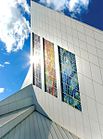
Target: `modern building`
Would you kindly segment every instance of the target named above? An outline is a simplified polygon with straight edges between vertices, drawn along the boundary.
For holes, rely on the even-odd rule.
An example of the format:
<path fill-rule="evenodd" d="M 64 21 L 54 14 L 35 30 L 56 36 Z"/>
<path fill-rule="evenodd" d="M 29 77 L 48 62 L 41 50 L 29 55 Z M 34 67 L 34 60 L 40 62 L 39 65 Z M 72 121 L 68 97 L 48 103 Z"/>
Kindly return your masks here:
<path fill-rule="evenodd" d="M 0 138 L 4 139 L 8 138 L 9 139 L 61 139 L 103 139 L 103 32 L 59 13 L 45 7 L 33 1 L 31 3 L 31 54 L 33 61 L 29 71 L 20 91 L 4 100 L 0 102 Z"/>

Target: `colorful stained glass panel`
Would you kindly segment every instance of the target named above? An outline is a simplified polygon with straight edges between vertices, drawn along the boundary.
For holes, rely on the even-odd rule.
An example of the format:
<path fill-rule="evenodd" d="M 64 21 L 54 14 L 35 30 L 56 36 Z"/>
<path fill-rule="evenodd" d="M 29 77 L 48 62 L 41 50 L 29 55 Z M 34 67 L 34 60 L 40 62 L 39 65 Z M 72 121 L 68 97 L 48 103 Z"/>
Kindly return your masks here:
<path fill-rule="evenodd" d="M 33 84 L 40 88 L 42 88 L 41 85 L 41 49 L 40 40 L 40 36 L 36 35 L 37 34 L 32 33 L 32 42 L 33 54 L 32 54 L 34 58 L 33 69 Z"/>
<path fill-rule="evenodd" d="M 73 107 L 74 107 L 79 110 L 81 111 L 81 106 L 80 97 L 79 86 L 77 74 L 76 62 L 75 55 L 73 53 L 69 52 L 66 50 L 60 47 L 58 47 L 59 55 L 60 70 L 61 82 L 62 98 L 63 101 L 69 104 Z"/>
<path fill-rule="evenodd" d="M 44 73 L 45 79 L 45 91 L 51 94 L 52 94 L 52 95 L 57 97 L 57 87 L 56 78 L 55 63 L 54 47 L 54 44 L 47 40 L 43 39 L 44 54 L 44 67 L 45 75 Z"/>

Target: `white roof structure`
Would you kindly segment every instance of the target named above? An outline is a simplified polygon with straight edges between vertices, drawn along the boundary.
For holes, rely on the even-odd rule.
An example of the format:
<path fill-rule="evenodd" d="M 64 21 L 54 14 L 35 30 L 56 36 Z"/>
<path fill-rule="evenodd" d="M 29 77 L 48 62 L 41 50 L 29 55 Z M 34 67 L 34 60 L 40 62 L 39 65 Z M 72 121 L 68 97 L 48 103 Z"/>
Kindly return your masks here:
<path fill-rule="evenodd" d="M 35 100 L 34 95 L 35 93 L 32 85 L 30 85 L 25 88 L 21 90 L 15 94 L 0 102 L 0 138 L 3 139 L 80 139 L 74 135 L 67 130 L 62 127 L 54 122 L 53 119 L 48 119 L 50 118 L 42 114 L 38 108 L 41 109 L 38 107 L 38 103 L 36 106 L 35 104 L 36 98 Z M 22 98 L 22 102 L 21 100 Z"/>

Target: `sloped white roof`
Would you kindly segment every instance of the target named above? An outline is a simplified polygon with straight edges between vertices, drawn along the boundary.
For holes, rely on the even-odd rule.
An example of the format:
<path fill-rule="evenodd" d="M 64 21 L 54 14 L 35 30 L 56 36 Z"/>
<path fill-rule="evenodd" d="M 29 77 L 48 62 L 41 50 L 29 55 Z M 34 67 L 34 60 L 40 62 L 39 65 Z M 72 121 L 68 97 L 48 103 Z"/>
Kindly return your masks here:
<path fill-rule="evenodd" d="M 26 119 L 21 122 L 10 131 L 3 137 L 1 138 L 4 139 L 78 139 L 78 138 L 69 132 L 52 121 L 47 118 L 36 111 L 35 111 L 29 115 Z"/>

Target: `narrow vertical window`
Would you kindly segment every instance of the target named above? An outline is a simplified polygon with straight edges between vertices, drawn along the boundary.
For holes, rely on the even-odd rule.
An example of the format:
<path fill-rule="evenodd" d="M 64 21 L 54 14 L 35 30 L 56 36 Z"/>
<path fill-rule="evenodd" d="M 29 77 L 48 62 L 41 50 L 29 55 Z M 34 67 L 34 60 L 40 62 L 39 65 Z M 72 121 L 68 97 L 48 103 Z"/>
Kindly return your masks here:
<path fill-rule="evenodd" d="M 54 48 L 54 44 L 49 41 L 48 41 L 44 39 L 43 40 L 44 55 L 44 70 L 45 74 L 44 72 L 45 84 L 45 92 L 47 92 L 51 94 L 52 95 L 57 97 L 57 91 L 56 76 L 55 61 Z"/>
<path fill-rule="evenodd" d="M 37 34 L 32 33 L 32 41 L 33 55 L 34 59 L 33 68 L 33 84 L 40 88 L 42 88 L 41 85 L 41 49 L 40 40 L 40 36 L 36 35 Z"/>
<path fill-rule="evenodd" d="M 79 86 L 77 74 L 76 62 L 75 55 L 73 53 L 69 52 L 66 50 L 60 47 L 58 47 L 59 55 L 60 72 L 61 82 L 62 98 L 62 100 L 72 106 L 81 111 L 81 104 L 80 97 Z"/>

